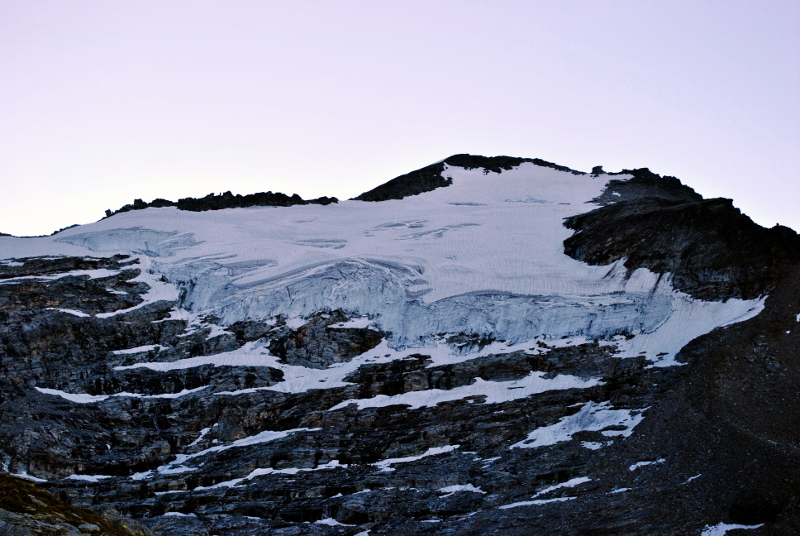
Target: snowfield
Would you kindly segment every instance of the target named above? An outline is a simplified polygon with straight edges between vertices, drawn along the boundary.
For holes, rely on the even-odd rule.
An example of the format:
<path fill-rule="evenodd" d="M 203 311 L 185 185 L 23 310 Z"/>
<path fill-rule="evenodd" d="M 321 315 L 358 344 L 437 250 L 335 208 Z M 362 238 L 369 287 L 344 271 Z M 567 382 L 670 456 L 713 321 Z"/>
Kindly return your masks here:
<path fill-rule="evenodd" d="M 31 238 L 0 237 L 0 256 L 8 266 L 18 258 L 59 254 L 81 256 L 123 253 L 139 257 L 142 274 L 136 278 L 151 287 L 144 303 L 130 309 L 97 315 L 106 318 L 161 300 L 177 301 L 174 318 L 214 314 L 224 325 L 246 319 L 274 322 L 279 315 L 290 325 L 300 327 L 311 314 L 340 308 L 352 319 L 341 327 L 373 327 L 389 333 L 381 348 L 392 359 L 403 358 L 412 349 L 428 349 L 437 363 L 470 359 L 486 353 L 442 347 L 441 333 L 487 334 L 506 346 L 533 346 L 531 341 L 600 340 L 615 344 L 619 357 L 644 355 L 657 366 L 675 365 L 675 354 L 691 340 L 718 327 L 751 318 L 763 310 L 763 300 L 698 301 L 673 289 L 669 275 L 660 276 L 644 269 L 628 272 L 622 260 L 607 266 L 591 266 L 564 255 L 562 242 L 573 233 L 562 225 L 565 218 L 597 208 L 590 202 L 604 190 L 609 176 L 579 175 L 525 163 L 511 170 L 497 173 L 446 166 L 443 175 L 454 179 L 451 186 L 407 198 L 376 203 L 349 200 L 326 206 L 260 207 L 201 212 L 180 211 L 175 208 L 154 208 L 124 213 L 49 237 Z M 315 388 L 340 386 L 347 369 L 322 371 L 292 367 L 283 387 L 293 393 L 315 384 Z M 266 354 L 265 345 L 249 346 L 227 356 L 230 360 L 291 369 Z M 224 356 L 207 356 L 193 361 L 159 366 L 186 367 L 225 360 Z M 421 404 L 409 399 L 395 403 Z"/>

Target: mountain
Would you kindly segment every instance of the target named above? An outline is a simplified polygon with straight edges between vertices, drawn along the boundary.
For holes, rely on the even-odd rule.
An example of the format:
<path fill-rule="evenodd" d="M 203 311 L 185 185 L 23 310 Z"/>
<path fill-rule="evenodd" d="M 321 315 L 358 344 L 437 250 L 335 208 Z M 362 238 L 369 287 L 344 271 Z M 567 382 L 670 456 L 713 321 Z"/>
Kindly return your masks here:
<path fill-rule="evenodd" d="M 352 200 L 307 202 L 271 193 L 283 206 L 245 206 L 245 197 L 210 196 L 206 205 L 133 206 L 95 223 L 36 238 L 0 237 L 0 459 L 6 472 L 29 480 L 69 504 L 128 516 L 160 535 L 341 535 L 412 534 L 463 535 L 644 535 L 797 534 L 800 530 L 800 324 L 800 237 L 788 227 L 760 228 L 725 199 L 705 199 L 674 177 L 662 177 L 645 169 L 584 173 L 537 159 L 457 155 L 397 178 Z M 12 527 L 11 507 L 0 499 L 0 522 Z"/>

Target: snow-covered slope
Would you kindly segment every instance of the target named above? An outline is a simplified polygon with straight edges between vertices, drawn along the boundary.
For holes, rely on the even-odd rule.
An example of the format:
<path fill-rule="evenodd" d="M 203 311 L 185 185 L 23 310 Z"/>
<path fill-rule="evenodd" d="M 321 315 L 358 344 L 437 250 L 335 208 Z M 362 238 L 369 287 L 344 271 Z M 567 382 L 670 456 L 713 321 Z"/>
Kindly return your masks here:
<path fill-rule="evenodd" d="M 179 309 L 197 315 L 214 315 L 224 324 L 246 319 L 268 319 L 281 315 L 292 325 L 301 325 L 306 317 L 321 311 L 340 309 L 353 316 L 368 316 L 372 325 L 390 334 L 387 343 L 392 350 L 437 346 L 437 335 L 459 333 L 486 335 L 515 346 L 539 338 L 580 337 L 584 340 L 609 339 L 618 335 L 637 335 L 619 344 L 621 356 L 645 354 L 660 365 L 674 364 L 674 354 L 690 340 L 717 327 L 750 318 L 761 310 L 762 300 L 729 300 L 723 303 L 697 301 L 673 289 L 668 278 L 640 269 L 629 274 L 620 260 L 609 266 L 591 266 L 564 255 L 562 242 L 573 233 L 562 225 L 565 218 L 589 211 L 606 186 L 609 176 L 571 173 L 525 163 L 501 173 L 444 166 L 443 177 L 452 178 L 452 185 L 403 199 L 374 203 L 350 200 L 326 206 L 263 207 L 194 213 L 165 207 L 129 212 L 45 238 L 0 238 L 0 253 L 7 258 L 61 254 L 88 255 L 123 253 L 138 256 L 147 267 L 154 290 L 149 300 L 180 298 Z M 175 285 L 176 293 L 171 296 L 167 285 Z"/>

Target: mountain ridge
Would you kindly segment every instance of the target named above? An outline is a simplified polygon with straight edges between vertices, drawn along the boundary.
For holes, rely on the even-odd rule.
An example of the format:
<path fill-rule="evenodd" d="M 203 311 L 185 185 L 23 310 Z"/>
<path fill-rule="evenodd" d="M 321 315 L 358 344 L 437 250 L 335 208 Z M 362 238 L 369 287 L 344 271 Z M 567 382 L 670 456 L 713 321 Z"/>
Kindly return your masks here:
<path fill-rule="evenodd" d="M 7 471 L 47 480 L 37 484 L 76 506 L 110 506 L 160 534 L 338 534 L 720 534 L 733 524 L 747 525 L 752 534 L 794 534 L 799 528 L 800 488 L 797 416 L 800 412 L 798 236 L 788 228 L 760 228 L 724 199 L 706 200 L 673 177 L 661 177 L 645 169 L 586 174 L 534 159 L 454 155 L 418 176 L 415 171 L 368 197 L 385 197 L 389 204 L 349 200 L 333 204 L 215 211 L 133 210 L 47 238 L 0 238 L 0 459 Z"/>

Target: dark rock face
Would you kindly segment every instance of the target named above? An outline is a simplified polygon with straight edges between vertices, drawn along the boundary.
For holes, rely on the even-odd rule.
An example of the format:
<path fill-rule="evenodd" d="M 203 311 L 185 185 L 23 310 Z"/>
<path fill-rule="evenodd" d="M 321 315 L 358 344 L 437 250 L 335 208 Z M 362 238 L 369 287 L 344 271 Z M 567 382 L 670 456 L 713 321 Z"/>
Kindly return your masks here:
<path fill-rule="evenodd" d="M 180 210 L 194 211 L 196 212 L 229 208 L 240 208 L 258 206 L 277 206 L 286 207 L 296 205 L 315 204 L 326 205 L 339 202 L 335 197 L 322 197 L 306 201 L 296 194 L 289 196 L 282 193 L 264 192 L 245 195 L 235 194 L 228 191 L 222 194 L 209 194 L 202 198 L 183 198 L 175 202 L 159 198 L 147 203 L 137 198 L 133 204 L 126 205 L 115 211 L 106 210 L 106 218 L 124 212 L 149 208 L 176 207 Z M 68 227 L 57 232 L 68 229 Z"/>
<path fill-rule="evenodd" d="M 355 200 L 366 201 L 383 201 L 393 199 L 401 199 L 405 197 L 419 194 L 450 185 L 453 180 L 445 178 L 441 175 L 444 170 L 444 162 L 439 162 L 393 179 L 374 189 L 357 196 Z"/>
<path fill-rule="evenodd" d="M 590 264 L 603 265 L 626 257 L 625 266 L 631 270 L 643 267 L 657 273 L 672 273 L 675 287 L 695 297 L 710 300 L 724 300 L 730 298 L 752 299 L 768 292 L 783 273 L 783 267 L 794 265 L 800 261 L 800 237 L 791 229 L 779 226 L 769 229 L 760 227 L 734 207 L 729 199 L 704 199 L 672 177 L 660 177 L 645 170 L 638 170 L 630 182 L 612 181 L 598 201 L 604 203 L 604 207 L 567 219 L 564 225 L 577 232 L 564 242 L 565 252 L 572 257 Z"/>
<path fill-rule="evenodd" d="M 171 317 L 175 302 L 157 302 L 111 316 L 105 315 L 142 304 L 147 285 L 135 280 L 142 267 L 130 257 L 59 257 L 20 259 L 0 266 L 0 459 L 6 471 L 47 479 L 36 487 L 13 480 L 16 491 L 0 494 L 0 515 L 39 515 L 12 509 L 5 497 L 31 497 L 62 509 L 90 507 L 105 517 L 63 518 L 76 530 L 92 533 L 92 523 L 108 534 L 147 534 L 126 515 L 160 535 L 263 534 L 286 535 L 428 534 L 447 535 L 698 535 L 710 523 L 766 524 L 747 533 L 789 535 L 800 533 L 800 360 L 800 297 L 800 261 L 796 235 L 787 229 L 761 229 L 723 200 L 704 200 L 675 180 L 636 170 L 633 181 L 612 181 L 598 200 L 604 207 L 566 221 L 577 232 L 564 244 L 568 255 L 597 265 L 625 257 L 629 267 L 674 273 L 675 286 L 694 296 L 716 300 L 769 294 L 761 314 L 694 339 L 677 357 L 684 366 L 659 368 L 643 356 L 621 359 L 609 341 L 540 340 L 523 349 L 505 350 L 492 333 L 441 333 L 441 344 L 482 353 L 472 359 L 437 365 L 425 348 L 395 361 L 365 363 L 332 387 L 290 392 L 280 387 L 284 365 L 307 367 L 308 375 L 332 371 L 392 337 L 342 310 L 317 311 L 298 326 L 281 317 L 223 325 L 213 316 L 191 321 Z M 447 164 L 503 170 L 533 160 L 456 155 Z M 513 397 L 532 380 L 564 380 L 563 387 Z M 470 395 L 469 388 L 492 381 L 497 388 Z M 281 362 L 259 362 L 264 347 Z M 42 500 L 40 487 L 55 495 Z M 74 272 L 108 270 L 91 275 Z"/>
<path fill-rule="evenodd" d="M 699 202 L 703 200 L 702 196 L 698 194 L 691 188 L 681 183 L 677 178 L 669 176 L 661 176 L 652 172 L 646 168 L 631 170 L 623 170 L 618 173 L 610 173 L 609 176 L 618 175 L 633 176 L 625 180 L 615 179 L 610 180 L 604 192 L 593 202 L 605 205 L 621 201 L 638 200 L 649 198 L 656 198 L 670 202 L 681 203 Z M 602 166 L 598 166 L 594 169 L 599 168 L 599 173 L 603 173 Z M 593 168 L 593 174 L 597 174 Z"/>
<path fill-rule="evenodd" d="M 326 368 L 335 363 L 346 361 L 377 346 L 386 334 L 380 331 L 364 328 L 347 329 L 336 325 L 347 322 L 347 316 L 341 311 L 334 311 L 327 313 L 320 313 L 303 326 L 296 330 L 285 329 L 278 333 L 273 333 L 270 347 L 270 353 L 280 358 L 281 362 L 313 368 Z"/>
<path fill-rule="evenodd" d="M 552 168 L 577 174 L 581 173 L 562 166 L 539 159 L 521 158 L 504 156 L 488 157 L 464 154 L 459 154 L 450 157 L 442 161 L 398 177 L 374 189 L 364 193 L 354 199 L 364 201 L 383 201 L 393 199 L 401 199 L 408 196 L 416 195 L 452 184 L 452 179 L 442 176 L 446 164 L 452 166 L 468 169 L 482 168 L 486 174 L 490 172 L 499 173 L 504 170 L 509 170 L 525 162 L 529 162 L 539 166 Z"/>

